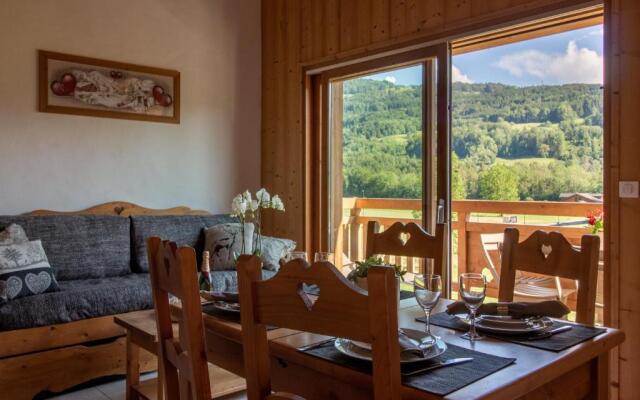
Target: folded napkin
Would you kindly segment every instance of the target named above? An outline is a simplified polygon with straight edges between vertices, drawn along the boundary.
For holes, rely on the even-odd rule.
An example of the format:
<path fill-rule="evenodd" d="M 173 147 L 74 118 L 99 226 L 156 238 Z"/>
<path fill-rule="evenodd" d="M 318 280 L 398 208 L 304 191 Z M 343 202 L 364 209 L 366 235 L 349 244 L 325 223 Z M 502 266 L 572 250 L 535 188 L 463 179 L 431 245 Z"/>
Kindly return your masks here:
<path fill-rule="evenodd" d="M 555 301 L 532 302 L 509 302 L 487 303 L 480 306 L 476 313 L 478 315 L 498 315 L 498 306 L 507 310 L 507 315 L 516 318 L 523 318 L 539 316 L 543 316 L 555 318 L 561 318 L 570 312 L 570 309 L 560 301 L 554 300 Z M 463 301 L 458 301 L 447 306 L 447 314 L 458 314 L 467 313 L 468 309 Z"/>
<path fill-rule="evenodd" d="M 209 292 L 201 291 L 200 293 L 203 298 L 210 301 L 221 301 L 229 303 L 239 303 L 239 296 L 237 292 Z"/>
<path fill-rule="evenodd" d="M 423 357 L 424 353 L 423 351 L 416 342 L 416 341 L 410 338 L 405 334 L 399 331 L 398 336 L 400 348 L 401 353 L 408 353 L 413 354 L 419 357 Z"/>

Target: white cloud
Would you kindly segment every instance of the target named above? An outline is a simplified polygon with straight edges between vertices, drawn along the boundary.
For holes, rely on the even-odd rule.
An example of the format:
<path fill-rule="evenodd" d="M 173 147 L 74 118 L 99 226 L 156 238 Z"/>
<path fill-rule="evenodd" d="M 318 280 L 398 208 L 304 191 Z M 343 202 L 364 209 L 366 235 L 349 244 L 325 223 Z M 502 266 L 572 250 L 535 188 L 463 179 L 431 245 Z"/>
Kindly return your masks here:
<path fill-rule="evenodd" d="M 458 68 L 454 65 L 452 65 L 452 82 L 473 83 L 473 82 L 467 75 L 462 73 L 459 68 Z"/>
<path fill-rule="evenodd" d="M 392 76 L 386 76 L 384 79 L 384 80 L 393 84 L 395 84 L 397 81 L 396 77 Z"/>
<path fill-rule="evenodd" d="M 536 50 L 528 50 L 502 56 L 495 65 L 518 77 L 531 76 L 550 83 L 603 83 L 603 58 L 596 51 L 586 48 L 579 48 L 575 41 L 570 41 L 564 54 L 551 54 Z"/>
<path fill-rule="evenodd" d="M 604 34 L 604 30 L 601 26 L 601 28 L 594 30 L 590 32 L 589 31 L 589 35 L 594 36 L 603 36 Z"/>

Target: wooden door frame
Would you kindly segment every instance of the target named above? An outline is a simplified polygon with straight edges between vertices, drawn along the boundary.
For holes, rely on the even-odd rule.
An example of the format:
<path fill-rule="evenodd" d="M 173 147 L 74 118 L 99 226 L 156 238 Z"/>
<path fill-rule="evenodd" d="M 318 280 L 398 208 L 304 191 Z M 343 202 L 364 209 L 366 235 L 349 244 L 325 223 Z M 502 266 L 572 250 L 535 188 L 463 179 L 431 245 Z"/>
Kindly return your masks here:
<path fill-rule="evenodd" d="M 306 148 L 310 156 L 307 160 L 305 193 L 311 196 L 305 215 L 306 249 L 311 253 L 315 251 L 326 251 L 329 244 L 330 215 L 329 210 L 331 161 L 330 156 L 330 112 L 329 105 L 331 85 L 335 82 L 383 71 L 421 64 L 423 68 L 423 164 L 423 178 L 434 175 L 433 164 L 426 161 L 434 158 L 430 153 L 434 148 L 427 143 L 435 143 L 437 151 L 435 155 L 437 171 L 450 171 L 450 165 L 450 89 L 449 84 L 450 70 L 450 47 L 446 41 L 434 45 L 322 71 L 314 75 L 305 74 L 305 125 L 309 144 Z M 435 225 L 435 213 L 429 211 L 434 198 L 444 200 L 443 207 L 444 222 L 449 222 L 450 217 L 449 174 L 438 174 L 435 184 L 435 191 L 423 180 L 422 210 L 424 226 L 432 232 Z M 431 101 L 434 90 L 437 98 L 434 113 Z M 445 123 L 433 123 L 434 118 Z M 436 78 L 437 86 L 433 86 L 433 78 Z M 433 125 L 437 131 L 432 131 Z"/>

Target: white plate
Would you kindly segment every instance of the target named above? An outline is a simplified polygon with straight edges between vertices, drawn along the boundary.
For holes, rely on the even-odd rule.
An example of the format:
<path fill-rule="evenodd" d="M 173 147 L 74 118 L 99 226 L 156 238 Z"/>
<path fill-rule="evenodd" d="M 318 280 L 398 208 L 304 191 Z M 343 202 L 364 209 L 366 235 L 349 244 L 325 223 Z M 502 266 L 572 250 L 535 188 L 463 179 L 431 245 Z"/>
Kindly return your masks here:
<path fill-rule="evenodd" d="M 352 340 L 339 338 L 335 340 L 335 348 L 342 353 L 346 355 L 360 360 L 371 361 L 372 359 L 372 354 L 370 349 L 364 347 L 371 347 L 365 343 L 358 342 L 357 346 Z M 409 352 L 404 352 L 400 354 L 401 363 L 411 363 L 423 361 L 436 357 L 444 353 L 447 348 L 446 344 L 439 338 L 434 345 L 425 347 L 425 353 L 423 357 L 421 357 Z M 403 328 L 403 332 L 410 338 L 419 342 L 424 336 L 424 332 Z"/>
<path fill-rule="evenodd" d="M 216 301 L 212 304 L 214 308 L 215 308 L 223 311 L 236 313 L 240 313 L 240 304 L 238 303 L 231 303 L 220 301 Z"/>
<path fill-rule="evenodd" d="M 506 335 L 519 335 L 534 334 L 542 332 L 548 329 L 553 324 L 550 318 L 530 319 L 526 320 L 516 319 L 508 319 L 486 318 L 485 319 L 481 318 L 476 318 L 476 329 L 485 332 Z M 470 321 L 466 314 L 459 314 L 457 316 L 463 324 L 469 325 Z"/>

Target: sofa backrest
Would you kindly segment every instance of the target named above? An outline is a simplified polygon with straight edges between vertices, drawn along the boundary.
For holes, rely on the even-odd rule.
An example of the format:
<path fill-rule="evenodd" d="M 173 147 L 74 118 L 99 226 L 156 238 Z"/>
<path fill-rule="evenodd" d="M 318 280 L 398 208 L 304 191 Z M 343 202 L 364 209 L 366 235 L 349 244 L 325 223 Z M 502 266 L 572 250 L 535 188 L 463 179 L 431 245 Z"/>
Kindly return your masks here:
<path fill-rule="evenodd" d="M 235 222 L 234 218 L 225 214 L 217 215 L 177 215 L 155 216 L 131 216 L 132 226 L 132 234 L 134 258 L 134 272 L 148 272 L 148 262 L 146 244 L 146 239 L 153 236 L 158 236 L 164 240 L 170 240 L 176 243 L 178 246 L 187 245 L 195 248 L 199 263 L 204 246 L 203 228 L 223 223 Z"/>
<path fill-rule="evenodd" d="M 131 272 L 131 247 L 130 222 L 128 218 L 102 215 L 68 215 L 26 216 L 0 216 L 0 230 L 12 223 L 21 224 L 30 240 L 41 240 L 47 256 L 58 280 L 68 280 L 110 277 L 124 275 Z"/>

